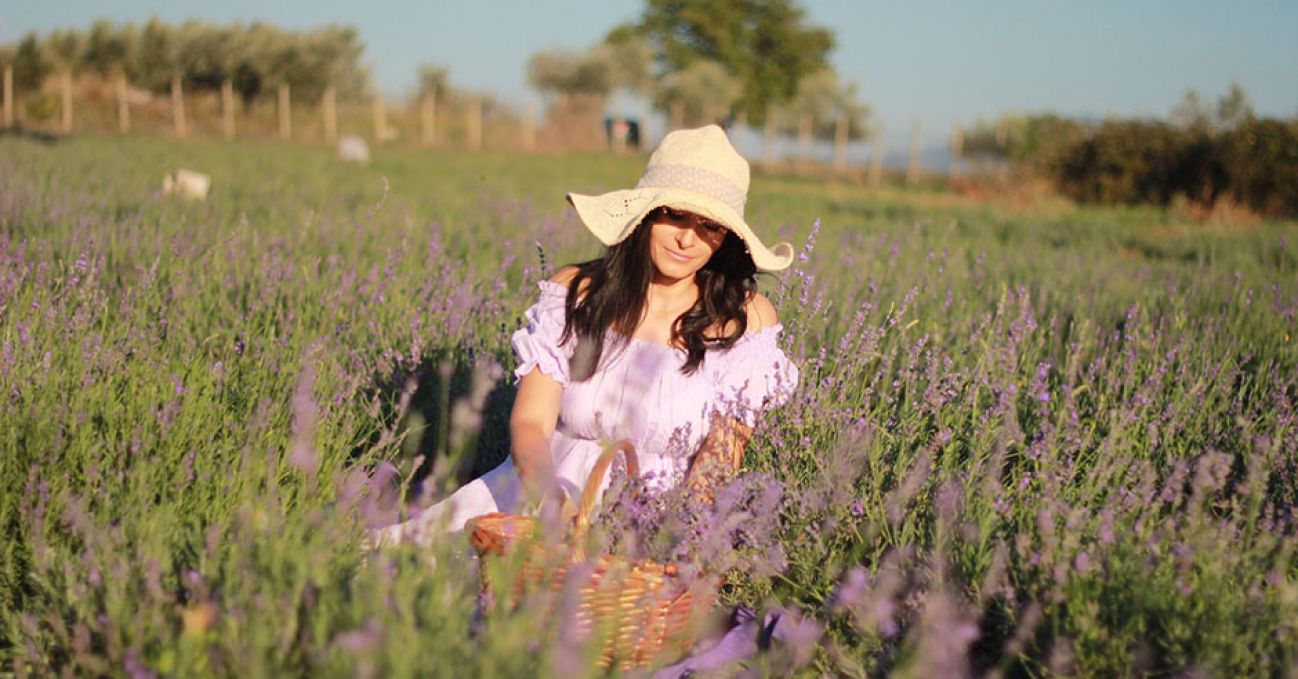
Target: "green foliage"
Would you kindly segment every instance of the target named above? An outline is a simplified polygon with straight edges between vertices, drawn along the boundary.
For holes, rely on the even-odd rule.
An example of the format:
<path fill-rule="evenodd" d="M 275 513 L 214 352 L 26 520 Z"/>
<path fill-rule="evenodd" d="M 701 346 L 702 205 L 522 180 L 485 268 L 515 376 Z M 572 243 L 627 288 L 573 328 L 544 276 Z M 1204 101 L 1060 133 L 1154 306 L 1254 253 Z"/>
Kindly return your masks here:
<path fill-rule="evenodd" d="M 449 71 L 446 67 L 430 62 L 425 62 L 419 66 L 418 72 L 419 94 L 437 94 L 442 93 L 449 88 Z"/>
<path fill-rule="evenodd" d="M 653 52 L 645 39 L 632 31 L 630 27 L 622 26 L 611 31 L 596 49 L 605 52 L 605 57 L 611 65 L 613 85 L 635 93 L 650 94 L 656 82 L 653 70 Z"/>
<path fill-rule="evenodd" d="M 990 123 L 979 121 L 964 137 L 964 154 L 973 157 L 981 156 L 1008 160 L 1028 167 L 1038 172 L 1053 173 L 1065 152 L 1085 137 L 1087 129 L 1081 122 L 1054 114 L 1047 113 L 1027 116 L 1005 115 Z"/>
<path fill-rule="evenodd" d="M 763 124 L 770 104 L 792 101 L 803 78 L 828 67 L 827 56 L 834 46 L 833 34 L 827 29 L 807 25 L 804 21 L 805 10 L 794 0 L 648 0 L 639 28 L 659 55 L 667 72 L 682 70 L 699 60 L 716 61 L 737 77 L 743 86 L 738 104 L 747 112 L 749 122 Z"/>
<path fill-rule="evenodd" d="M 694 126 L 721 121 L 728 113 L 732 104 L 740 97 L 740 84 L 721 64 L 708 60 L 698 60 L 681 70 L 670 74 L 664 78 L 658 93 L 658 105 L 666 110 L 678 102 L 683 108 L 683 125 Z"/>
<path fill-rule="evenodd" d="M 133 57 L 131 52 L 136 43 L 136 29 L 132 24 L 118 27 L 105 20 L 97 20 L 91 27 L 84 40 L 84 46 L 80 56 L 80 68 L 97 74 L 104 78 L 123 73 Z"/>
<path fill-rule="evenodd" d="M 583 51 L 556 49 L 537 53 L 529 59 L 527 70 L 528 81 L 531 86 L 543 92 L 566 94 L 606 95 L 614 85 L 614 67 L 607 52 L 595 49 Z"/>
<path fill-rule="evenodd" d="M 45 48 L 56 69 L 62 71 L 75 71 L 80 65 L 83 54 L 83 39 L 80 33 L 72 31 L 55 31 L 48 36 L 45 41 Z"/>
<path fill-rule="evenodd" d="M 26 98 L 25 111 L 28 118 L 37 121 L 46 121 L 53 120 L 60 110 L 61 103 L 58 95 L 51 93 L 44 93 Z"/>
<path fill-rule="evenodd" d="M 1103 203 L 1135 203 L 1145 201 L 1166 205 L 1177 194 L 1199 199 L 1201 190 L 1211 187 L 1210 178 L 1199 171 L 1204 168 L 1201 162 L 1207 138 L 1193 133 L 1184 133 L 1162 121 L 1140 121 L 1112 120 L 1104 123 L 1083 142 L 1069 149 L 1061 160 L 1059 171 L 1060 187 L 1069 195 L 1079 200 Z"/>
<path fill-rule="evenodd" d="M 1267 215 L 1298 215 L 1298 120 L 1280 120 L 1268 118 L 1250 118 L 1219 140 L 1217 151 L 1227 183 L 1226 191 L 1238 202 Z"/>
<path fill-rule="evenodd" d="M 1239 83 L 1232 83 L 1228 92 L 1219 99 L 1215 108 L 1208 105 L 1197 91 L 1193 89 L 1188 90 L 1181 101 L 1171 111 L 1170 119 L 1173 124 L 1184 129 L 1226 131 L 1235 129 L 1255 116 L 1249 95 Z"/>
<path fill-rule="evenodd" d="M 52 72 L 53 66 L 42 48 L 38 37 L 34 34 L 27 34 L 18 44 L 14 50 L 13 60 L 15 87 L 27 91 L 38 90 L 42 85 L 46 77 Z"/>
<path fill-rule="evenodd" d="M 1268 216 L 1298 216 L 1298 193 L 1292 180 L 1298 176 L 1298 121 L 1248 118 L 1232 129 L 1220 133 L 1204 127 L 1181 128 L 1159 121 L 1108 121 L 1062 155 L 1057 169 L 1059 186 L 1068 195 L 1087 202 L 1120 203 L 1151 202 L 1165 205 L 1178 195 L 1210 206 L 1224 196 Z"/>

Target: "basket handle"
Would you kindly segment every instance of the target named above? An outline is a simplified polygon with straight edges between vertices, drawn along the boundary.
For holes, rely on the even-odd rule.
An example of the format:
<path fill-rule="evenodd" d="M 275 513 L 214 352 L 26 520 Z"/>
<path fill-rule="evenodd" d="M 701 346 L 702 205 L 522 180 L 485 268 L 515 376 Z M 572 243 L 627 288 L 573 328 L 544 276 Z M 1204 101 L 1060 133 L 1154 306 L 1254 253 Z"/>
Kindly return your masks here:
<path fill-rule="evenodd" d="M 629 476 L 634 477 L 639 476 L 639 465 L 634 445 L 625 439 L 612 444 L 605 448 L 593 466 L 585 482 L 576 515 L 573 536 L 573 545 L 578 548 L 589 529 L 591 519 L 590 515 L 597 500 L 604 477 L 616 453 L 621 451 L 625 459 Z"/>

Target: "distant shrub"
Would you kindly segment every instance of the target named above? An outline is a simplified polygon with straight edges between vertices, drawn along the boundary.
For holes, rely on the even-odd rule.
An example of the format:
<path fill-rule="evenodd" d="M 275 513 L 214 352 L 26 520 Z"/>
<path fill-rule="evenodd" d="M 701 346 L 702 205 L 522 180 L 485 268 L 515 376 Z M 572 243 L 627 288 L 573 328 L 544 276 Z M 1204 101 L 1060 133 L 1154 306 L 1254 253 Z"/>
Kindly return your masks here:
<path fill-rule="evenodd" d="M 1165 205 L 1178 196 L 1209 206 L 1227 195 L 1235 202 L 1269 216 L 1298 216 L 1298 125 L 1289 121 L 1250 118 L 1235 128 L 1220 132 L 1201 126 L 1185 128 L 1158 121 L 1136 120 L 1108 120 L 1079 142 L 1065 150 L 1052 172 L 1057 185 L 1064 194 L 1083 202 L 1115 204 L 1151 203 Z"/>
<path fill-rule="evenodd" d="M 52 120 L 58 112 L 60 104 L 58 99 L 55 95 L 47 93 L 40 93 L 27 99 L 25 106 L 26 115 L 28 119 L 40 122 Z"/>
<path fill-rule="evenodd" d="M 979 123 L 964 137 L 964 152 L 968 157 L 1006 160 L 1029 167 L 1042 173 L 1053 172 L 1061 158 L 1072 146 L 1086 138 L 1087 130 L 1082 122 L 1054 114 L 1041 114 L 1028 116 L 1006 116 L 993 123 Z"/>
<path fill-rule="evenodd" d="M 1238 127 L 1223 138 L 1218 152 L 1225 173 L 1229 179 L 1229 191 L 1235 200 L 1263 214 L 1282 216 L 1298 216 L 1298 120 L 1254 119 Z"/>

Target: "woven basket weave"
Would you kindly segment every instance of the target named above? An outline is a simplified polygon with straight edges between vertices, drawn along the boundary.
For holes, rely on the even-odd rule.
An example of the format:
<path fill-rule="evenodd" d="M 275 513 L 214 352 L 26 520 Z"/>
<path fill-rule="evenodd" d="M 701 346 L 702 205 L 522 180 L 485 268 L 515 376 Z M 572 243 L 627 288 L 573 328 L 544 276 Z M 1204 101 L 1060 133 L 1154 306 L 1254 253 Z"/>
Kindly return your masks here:
<path fill-rule="evenodd" d="M 705 582 L 690 588 L 681 582 L 675 566 L 646 560 L 632 560 L 604 554 L 588 561 L 581 548 L 590 525 L 592 511 L 604 476 L 616 452 L 623 452 L 629 475 L 638 475 L 638 464 L 633 445 L 623 440 L 606 448 L 596 462 L 583 489 L 570 540 L 557 555 L 533 539 L 537 532 L 536 518 L 502 513 L 486 514 L 468 522 L 469 540 L 483 558 L 502 555 L 517 546 L 528 550 L 520 574 L 511 587 L 512 602 L 517 602 L 525 592 L 546 591 L 557 592 L 563 587 L 571 564 L 584 563 L 589 574 L 578 590 L 577 634 L 584 639 L 597 630 L 608 633 L 599 656 L 601 667 L 615 664 L 622 670 L 643 666 L 661 655 L 684 652 L 694 641 L 692 614 L 696 607 L 712 605 L 716 588 Z M 488 571 L 483 568 L 483 591 L 491 593 Z"/>

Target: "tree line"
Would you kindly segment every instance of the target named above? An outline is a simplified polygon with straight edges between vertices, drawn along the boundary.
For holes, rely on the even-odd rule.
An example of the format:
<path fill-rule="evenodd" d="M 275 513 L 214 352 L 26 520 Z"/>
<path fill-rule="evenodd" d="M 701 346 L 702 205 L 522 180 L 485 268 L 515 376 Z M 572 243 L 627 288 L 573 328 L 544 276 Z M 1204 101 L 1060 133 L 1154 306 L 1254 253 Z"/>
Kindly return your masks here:
<path fill-rule="evenodd" d="M 86 30 L 57 30 L 42 36 L 32 33 L 0 52 L 0 60 L 13 66 L 15 86 L 26 91 L 37 90 L 49 76 L 64 73 L 97 75 L 107 80 L 123 77 L 133 85 L 159 94 L 168 90 L 177 76 L 187 91 L 218 91 L 227 81 L 246 103 L 269 94 L 281 84 L 290 85 L 295 95 L 317 100 L 331 84 L 341 96 L 353 96 L 368 89 L 368 74 L 359 61 L 364 49 L 355 27 L 330 25 L 306 31 L 291 31 L 262 23 L 218 25 L 196 21 L 173 25 L 154 18 L 140 26 L 99 20 Z"/>
<path fill-rule="evenodd" d="M 1166 119 L 1111 118 L 1096 122 L 1054 115 L 1004 116 L 994 122 L 981 124 L 965 138 L 965 151 L 969 156 L 1006 162 L 1028 172 L 1048 178 L 1062 193 L 1082 202 L 1113 204 L 1148 203 L 1166 205 L 1179 197 L 1209 207 L 1226 200 L 1270 217 L 1298 217 L 1298 118 L 1283 119 L 1257 116 L 1244 89 L 1236 84 L 1213 104 L 1191 89 Z"/>

